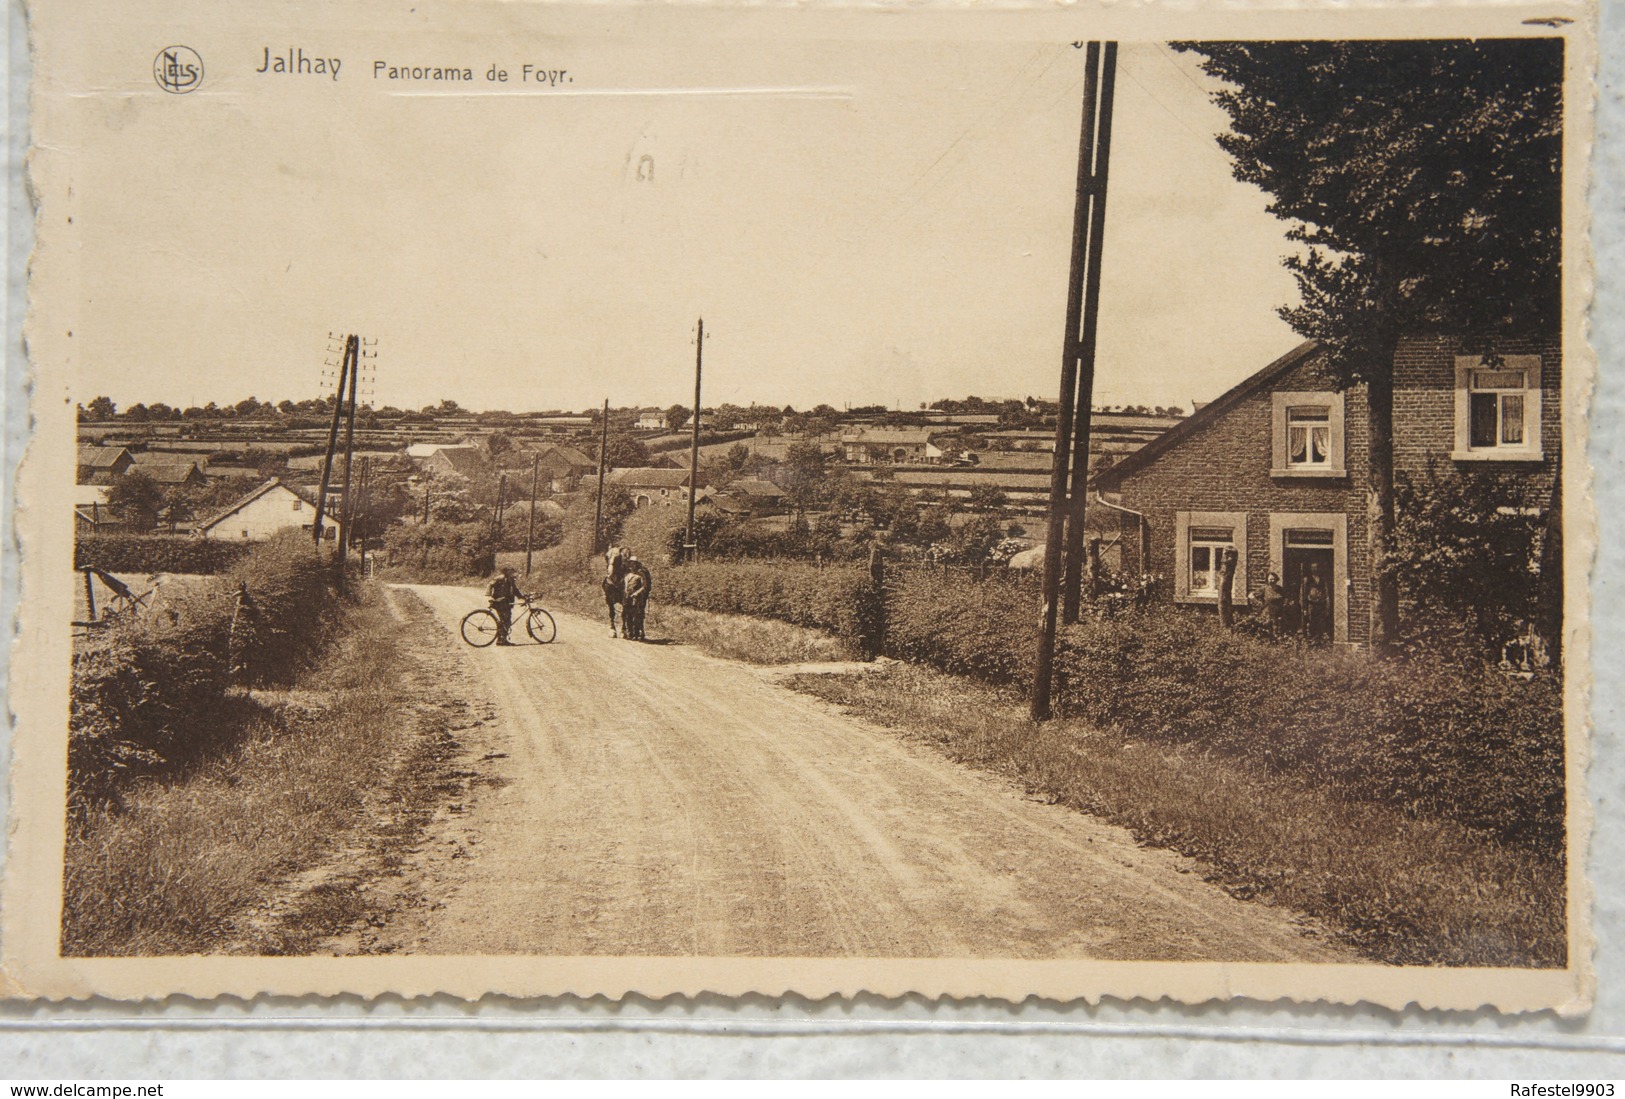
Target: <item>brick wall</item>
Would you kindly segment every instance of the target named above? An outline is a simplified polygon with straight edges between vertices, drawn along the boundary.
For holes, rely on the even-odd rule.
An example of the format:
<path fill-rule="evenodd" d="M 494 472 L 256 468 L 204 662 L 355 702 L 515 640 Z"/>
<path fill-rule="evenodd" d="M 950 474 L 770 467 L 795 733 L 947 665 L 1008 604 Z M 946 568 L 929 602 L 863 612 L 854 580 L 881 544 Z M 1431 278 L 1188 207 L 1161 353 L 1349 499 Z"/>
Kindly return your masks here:
<path fill-rule="evenodd" d="M 1556 340 L 1544 343 L 1510 343 L 1497 349 L 1506 354 L 1540 354 L 1542 362 L 1541 439 L 1543 458 L 1538 462 L 1456 462 L 1450 457 L 1455 445 L 1455 362 L 1460 343 L 1446 338 L 1415 338 L 1402 341 L 1395 358 L 1394 428 L 1395 470 L 1413 477 L 1448 476 L 1471 468 L 1512 474 L 1523 498 L 1508 501 L 1522 506 L 1545 507 L 1561 457 L 1561 346 Z"/>
<path fill-rule="evenodd" d="M 1362 643 L 1368 636 L 1370 583 L 1367 565 L 1365 481 L 1369 454 L 1368 412 L 1362 386 L 1345 394 L 1345 477 L 1305 480 L 1272 477 L 1273 391 L 1334 391 L 1337 386 L 1318 355 L 1221 414 L 1141 470 L 1126 475 L 1120 487 L 1122 506 L 1146 513 L 1150 530 L 1150 571 L 1172 577 L 1175 567 L 1175 518 L 1178 511 L 1247 512 L 1246 570 L 1249 586 L 1256 588 L 1270 571 L 1270 513 L 1342 513 L 1348 517 L 1348 640 Z M 1134 519 L 1123 516 L 1124 568 L 1139 568 Z"/>

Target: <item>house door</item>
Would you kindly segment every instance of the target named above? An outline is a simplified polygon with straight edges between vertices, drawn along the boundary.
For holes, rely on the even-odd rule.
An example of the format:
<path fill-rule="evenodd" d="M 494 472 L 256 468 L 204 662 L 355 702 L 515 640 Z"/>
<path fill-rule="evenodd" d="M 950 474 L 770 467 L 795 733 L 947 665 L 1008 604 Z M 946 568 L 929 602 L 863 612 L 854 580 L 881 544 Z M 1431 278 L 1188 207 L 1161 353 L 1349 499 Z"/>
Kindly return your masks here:
<path fill-rule="evenodd" d="M 1334 636 L 1333 618 L 1336 608 L 1336 595 L 1333 579 L 1336 574 L 1333 532 L 1328 530 L 1286 530 L 1284 539 L 1281 580 L 1288 600 L 1289 612 L 1287 626 L 1293 630 L 1305 630 L 1312 638 L 1330 640 Z"/>

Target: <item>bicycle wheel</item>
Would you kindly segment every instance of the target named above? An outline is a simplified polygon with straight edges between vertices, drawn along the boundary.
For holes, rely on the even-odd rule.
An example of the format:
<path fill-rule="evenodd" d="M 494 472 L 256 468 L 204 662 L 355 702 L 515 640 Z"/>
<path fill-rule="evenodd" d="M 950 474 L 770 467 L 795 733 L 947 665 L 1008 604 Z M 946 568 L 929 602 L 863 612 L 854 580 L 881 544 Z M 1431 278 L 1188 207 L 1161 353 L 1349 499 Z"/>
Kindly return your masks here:
<path fill-rule="evenodd" d="M 551 642 L 557 637 L 556 625 L 551 615 L 546 611 L 540 608 L 532 608 L 527 619 L 527 630 L 532 638 L 539 643 L 544 644 Z"/>
<path fill-rule="evenodd" d="M 462 619 L 461 630 L 464 641 L 473 647 L 487 647 L 497 640 L 499 624 L 498 616 L 491 610 L 482 608 L 471 612 Z"/>

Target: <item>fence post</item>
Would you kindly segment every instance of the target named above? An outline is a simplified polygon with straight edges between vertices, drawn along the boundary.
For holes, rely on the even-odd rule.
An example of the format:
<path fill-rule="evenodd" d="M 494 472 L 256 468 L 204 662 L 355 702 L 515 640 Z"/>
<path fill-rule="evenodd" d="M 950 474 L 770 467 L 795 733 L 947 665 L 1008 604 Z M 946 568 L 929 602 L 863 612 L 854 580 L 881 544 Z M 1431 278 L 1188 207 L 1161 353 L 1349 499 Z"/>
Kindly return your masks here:
<path fill-rule="evenodd" d="M 1238 557 L 1236 550 L 1232 547 L 1224 551 L 1222 555 L 1219 589 L 1219 618 L 1221 626 L 1225 629 L 1232 629 L 1234 624 L 1234 609 L 1232 603 L 1234 580 Z"/>
<path fill-rule="evenodd" d="M 871 631 L 873 636 L 865 640 L 872 659 L 883 654 L 885 645 L 886 610 L 885 571 L 884 557 L 878 545 L 871 545 L 869 563 L 871 586 L 873 591 L 875 616 Z"/>

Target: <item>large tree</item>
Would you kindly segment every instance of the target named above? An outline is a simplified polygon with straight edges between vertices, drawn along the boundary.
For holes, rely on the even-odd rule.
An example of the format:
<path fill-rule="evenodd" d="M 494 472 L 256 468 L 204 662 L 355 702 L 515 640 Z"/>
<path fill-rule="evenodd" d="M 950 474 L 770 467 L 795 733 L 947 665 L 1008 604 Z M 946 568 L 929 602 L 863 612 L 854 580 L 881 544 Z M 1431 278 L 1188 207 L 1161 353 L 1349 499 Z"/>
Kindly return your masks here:
<path fill-rule="evenodd" d="M 1298 333 L 1322 342 L 1343 385 L 1366 385 L 1372 418 L 1368 526 L 1374 571 L 1373 644 L 1388 649 L 1398 628 L 1397 579 L 1385 565 L 1392 553 L 1395 517 L 1392 436 L 1394 354 L 1399 340 L 1409 334 L 1438 334 L 1460 339 L 1467 351 L 1491 354 L 1502 339 L 1553 335 L 1560 319 L 1562 41 L 1554 37 L 1504 40 L 1177 43 L 1203 57 L 1202 69 L 1227 85 L 1214 99 L 1230 116 L 1232 128 L 1217 139 L 1234 160 L 1234 175 L 1271 195 L 1270 212 L 1292 224 L 1287 236 L 1304 247 L 1283 261 L 1296 277 L 1302 301 L 1279 312 Z"/>

